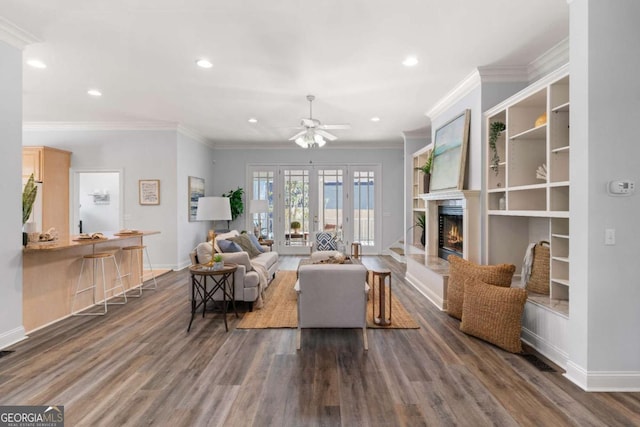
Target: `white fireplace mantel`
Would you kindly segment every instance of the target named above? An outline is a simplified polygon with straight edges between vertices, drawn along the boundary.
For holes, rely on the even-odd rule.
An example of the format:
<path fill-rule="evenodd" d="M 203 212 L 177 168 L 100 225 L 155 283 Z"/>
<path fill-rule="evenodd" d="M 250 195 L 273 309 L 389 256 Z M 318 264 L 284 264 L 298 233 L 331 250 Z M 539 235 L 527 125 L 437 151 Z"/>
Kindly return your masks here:
<path fill-rule="evenodd" d="M 463 234 L 464 238 L 463 253 L 463 258 L 478 263 L 480 262 L 480 190 L 452 190 L 450 191 L 442 191 L 420 194 L 420 197 L 425 200 L 426 214 L 426 228 L 425 232 L 426 240 L 425 256 L 438 256 L 438 206 L 443 204 L 454 203 L 463 208 Z"/>
<path fill-rule="evenodd" d="M 435 304 L 439 309 L 446 309 L 446 301 L 448 278 L 448 262 L 438 258 L 438 206 L 443 205 L 454 205 L 462 207 L 463 213 L 463 258 L 476 263 L 480 263 L 480 190 L 452 190 L 427 193 L 418 195 L 425 201 L 425 228 L 426 244 L 424 258 L 421 262 L 408 258 L 407 263 L 406 278 L 413 286 Z"/>

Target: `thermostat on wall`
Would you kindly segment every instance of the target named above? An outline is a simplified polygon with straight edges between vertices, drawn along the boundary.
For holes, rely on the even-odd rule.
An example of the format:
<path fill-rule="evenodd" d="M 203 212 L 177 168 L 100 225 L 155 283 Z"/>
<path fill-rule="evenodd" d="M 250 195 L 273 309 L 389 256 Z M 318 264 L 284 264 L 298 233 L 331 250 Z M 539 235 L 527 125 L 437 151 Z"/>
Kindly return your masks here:
<path fill-rule="evenodd" d="M 610 195 L 617 196 L 629 196 L 634 193 L 635 187 L 635 183 L 630 180 L 618 180 L 614 181 L 610 181 L 607 188 Z"/>

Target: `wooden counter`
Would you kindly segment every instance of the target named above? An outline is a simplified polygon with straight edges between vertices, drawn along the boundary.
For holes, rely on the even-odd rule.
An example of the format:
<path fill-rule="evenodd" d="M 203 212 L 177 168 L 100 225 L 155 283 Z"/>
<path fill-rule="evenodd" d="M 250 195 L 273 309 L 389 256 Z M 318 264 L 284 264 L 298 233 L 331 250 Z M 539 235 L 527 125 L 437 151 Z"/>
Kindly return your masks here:
<path fill-rule="evenodd" d="M 122 247 L 142 244 L 143 237 L 160 233 L 156 231 L 143 231 L 137 234 L 118 235 L 105 233 L 105 239 L 75 241 L 74 236 L 54 243 L 30 244 L 23 250 L 23 325 L 27 333 L 67 317 L 71 314 L 71 306 L 84 255 L 100 252 L 113 252 L 119 262 L 119 252 Z M 113 286 L 117 276 L 112 262 L 106 262 L 105 266 L 108 288 Z M 88 307 L 93 303 L 90 291 L 84 293 L 77 307 Z M 91 269 L 86 263 L 82 281 L 84 288 L 91 282 Z M 96 294 L 96 301 L 103 300 L 101 285 Z M 137 269 L 143 266 L 125 266 L 126 271 L 130 267 Z M 128 283 L 126 279 L 123 284 L 128 288 Z"/>

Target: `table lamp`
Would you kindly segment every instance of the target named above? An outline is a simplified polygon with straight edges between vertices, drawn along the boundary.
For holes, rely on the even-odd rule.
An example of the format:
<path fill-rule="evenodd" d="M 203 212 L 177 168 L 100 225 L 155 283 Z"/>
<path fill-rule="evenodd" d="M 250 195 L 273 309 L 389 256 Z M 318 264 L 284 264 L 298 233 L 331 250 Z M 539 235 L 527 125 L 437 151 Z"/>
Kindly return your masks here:
<path fill-rule="evenodd" d="M 261 239 L 262 235 L 261 230 L 262 232 L 261 221 L 261 213 L 268 213 L 268 200 L 249 200 L 249 213 L 258 215 L 258 228 L 256 231 L 254 228 L 254 233 L 257 238 Z"/>
<path fill-rule="evenodd" d="M 211 240 L 212 244 L 212 248 L 216 245 L 214 244 L 215 236 L 215 220 L 231 220 L 232 218 L 230 206 L 230 201 L 228 197 L 199 197 L 196 216 L 196 221 L 204 221 L 209 220 L 214 221 L 214 227 L 209 231 L 207 241 Z M 213 248 L 212 250 L 212 260 L 213 258 Z"/>

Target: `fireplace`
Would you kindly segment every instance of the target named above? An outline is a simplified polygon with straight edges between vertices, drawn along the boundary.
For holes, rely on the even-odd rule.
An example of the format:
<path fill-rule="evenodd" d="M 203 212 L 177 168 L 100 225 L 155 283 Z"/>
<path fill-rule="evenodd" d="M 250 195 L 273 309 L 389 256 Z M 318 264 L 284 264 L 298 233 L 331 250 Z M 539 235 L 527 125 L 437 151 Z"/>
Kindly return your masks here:
<path fill-rule="evenodd" d="M 438 257 L 445 259 L 452 254 L 463 258 L 463 208 L 460 206 L 442 205 L 438 207 Z"/>

